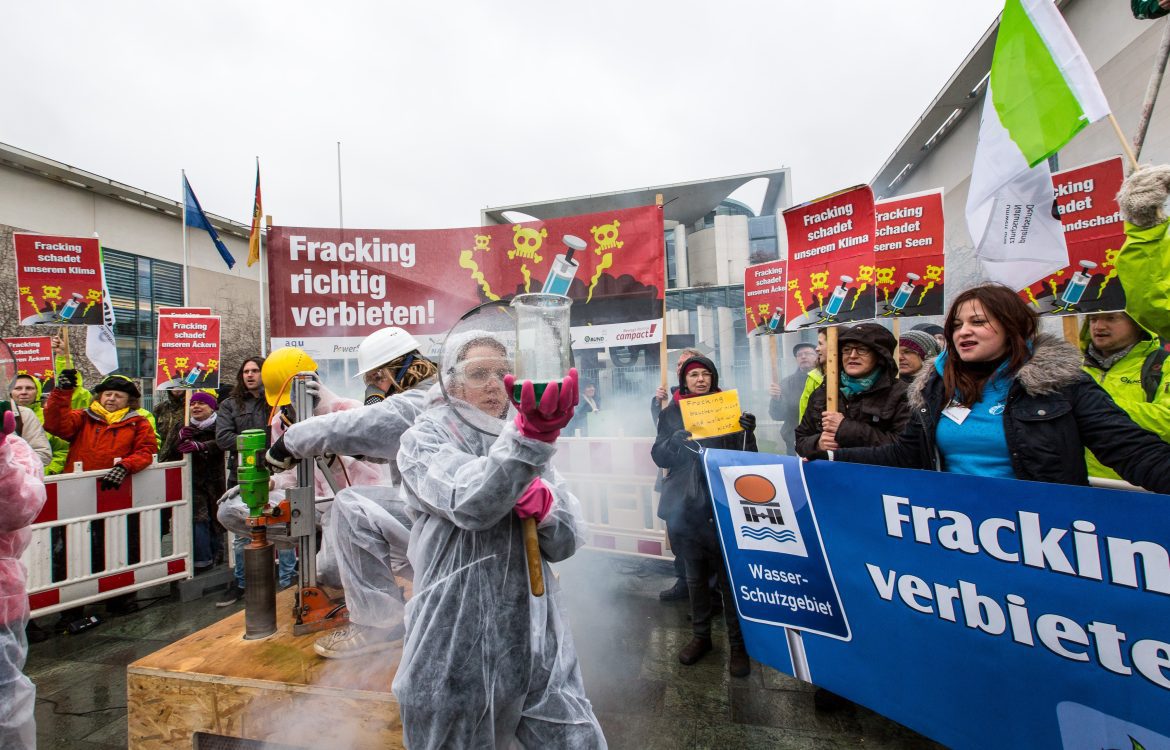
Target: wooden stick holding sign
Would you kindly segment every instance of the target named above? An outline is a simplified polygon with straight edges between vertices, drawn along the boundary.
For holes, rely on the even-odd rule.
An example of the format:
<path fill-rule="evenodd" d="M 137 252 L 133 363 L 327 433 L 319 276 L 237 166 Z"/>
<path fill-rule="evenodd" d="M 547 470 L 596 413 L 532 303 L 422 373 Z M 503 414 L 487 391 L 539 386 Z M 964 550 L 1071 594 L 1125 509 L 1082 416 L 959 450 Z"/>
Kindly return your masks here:
<path fill-rule="evenodd" d="M 826 342 L 825 347 L 824 382 L 826 390 L 826 411 L 838 411 L 839 384 L 838 326 L 830 326 L 825 329 Z"/>
<path fill-rule="evenodd" d="M 1072 315 L 1062 316 L 1063 334 L 1067 342 L 1080 349 L 1080 336 L 1079 332 L 1080 324 L 1078 315 L 1074 314 Z"/>
<path fill-rule="evenodd" d="M 660 384 L 663 390 L 669 393 L 667 386 L 668 378 L 668 347 L 667 324 L 667 299 L 664 287 L 663 292 L 662 315 L 662 323 L 660 347 Z M 661 215 L 664 209 L 663 194 L 656 194 L 655 203 L 659 210 L 661 221 Z M 667 276 L 665 268 L 666 260 L 664 255 L 664 281 Z M 664 408 L 666 403 L 659 404 Z"/>

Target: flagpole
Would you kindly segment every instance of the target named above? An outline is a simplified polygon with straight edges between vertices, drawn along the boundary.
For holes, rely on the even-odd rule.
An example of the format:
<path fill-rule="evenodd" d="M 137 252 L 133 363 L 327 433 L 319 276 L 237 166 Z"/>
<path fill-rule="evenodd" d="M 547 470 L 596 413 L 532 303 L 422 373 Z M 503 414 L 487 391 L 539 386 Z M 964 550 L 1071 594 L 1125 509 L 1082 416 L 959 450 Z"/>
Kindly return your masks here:
<path fill-rule="evenodd" d="M 259 295 L 260 325 L 260 339 L 261 357 L 267 357 L 266 332 L 267 323 L 266 325 L 265 303 L 264 286 L 266 275 L 265 244 L 265 233 L 261 232 L 259 236 L 259 262 L 261 266 L 260 270 L 258 287 Z M 266 217 L 266 224 L 270 230 L 271 224 L 270 217 Z"/>
<path fill-rule="evenodd" d="M 1128 158 L 1132 168 L 1136 170 L 1139 166 L 1137 158 L 1130 144 L 1125 137 L 1114 115 L 1110 112 L 1107 116 L 1122 146 L 1124 152 Z"/>
<path fill-rule="evenodd" d="M 342 190 L 341 152 L 341 145 L 339 140 L 337 143 L 337 161 L 338 183 L 339 218 L 339 228 L 344 229 Z"/>
<path fill-rule="evenodd" d="M 187 234 L 186 230 L 187 222 L 186 210 L 187 204 L 187 184 L 185 176 L 185 170 L 181 170 L 181 200 L 182 204 L 181 221 L 184 272 L 183 277 L 184 301 L 184 305 L 190 305 L 189 292 L 189 278 L 190 272 L 188 250 Z"/>

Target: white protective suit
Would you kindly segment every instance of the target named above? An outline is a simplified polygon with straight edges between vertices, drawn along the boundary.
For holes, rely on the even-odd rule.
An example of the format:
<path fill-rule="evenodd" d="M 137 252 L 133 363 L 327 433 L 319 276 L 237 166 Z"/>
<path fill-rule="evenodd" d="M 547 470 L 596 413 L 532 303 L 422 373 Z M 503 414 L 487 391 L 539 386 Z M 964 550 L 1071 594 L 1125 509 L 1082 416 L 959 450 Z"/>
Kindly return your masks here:
<path fill-rule="evenodd" d="M 43 479 L 43 463 L 26 442 L 14 435 L 0 435 L 0 749 L 25 750 L 36 746 L 34 711 L 35 687 L 22 671 L 27 655 L 26 628 L 29 614 L 25 568 L 20 559 L 31 538 L 29 526 L 39 513 L 46 497 Z"/>
<path fill-rule="evenodd" d="M 350 485 L 371 485 L 387 481 L 390 475 L 387 467 L 372 461 L 364 461 L 340 456 L 330 464 L 330 474 L 339 490 Z M 316 505 L 317 524 L 322 527 L 324 541 L 317 555 L 317 574 L 319 582 L 335 587 L 341 586 L 336 560 L 329 543 L 329 528 L 332 502 L 324 502 Z M 246 524 L 249 512 L 239 493 L 238 487 L 233 487 L 220 499 L 217 518 L 226 529 L 240 536 L 249 537 L 252 529 Z M 359 411 L 363 408 L 361 402 L 338 396 L 321 384 L 320 397 L 314 411 L 314 416 L 329 415 L 334 413 Z M 278 474 L 273 477 L 269 505 L 274 508 L 284 497 L 284 490 L 296 485 L 296 468 Z M 315 493 L 318 500 L 333 498 L 334 492 L 320 470 L 314 474 Z M 285 527 L 277 526 L 269 530 L 267 538 L 281 548 L 292 546 L 292 538 L 279 532 Z M 271 425 L 272 441 L 276 440 L 285 430 L 277 412 Z"/>
<path fill-rule="evenodd" d="M 406 746 L 414 750 L 441 748 L 527 747 L 532 748 L 606 748 L 606 743 L 586 695 L 558 584 L 548 563 L 568 559 L 582 543 L 580 505 L 550 464 L 556 445 L 522 436 L 509 420 L 498 438 L 476 431 L 458 417 L 452 404 L 442 404 L 424 412 L 402 438 L 398 461 L 406 504 L 415 516 L 408 553 L 415 572 L 413 597 L 407 605 L 405 649 L 392 687 L 400 705 Z M 530 594 L 522 526 L 513 509 L 517 499 L 537 475 L 542 477 L 554 494 L 553 506 L 538 528 L 546 591 L 539 599 Z"/>
<path fill-rule="evenodd" d="M 339 491 L 332 504 L 329 523 L 324 528 L 325 548 L 330 549 L 343 588 L 350 621 L 359 625 L 385 629 L 400 625 L 404 618 L 404 602 L 394 575 L 410 580 L 414 577 L 407 558 L 410 522 L 397 487 L 399 476 L 395 462 L 401 437 L 424 408 L 432 381 L 425 381 L 416 388 L 360 408 L 323 415 L 293 425 L 284 432 L 284 447 L 296 458 L 303 459 L 330 454 L 363 458 L 366 462 L 387 463 L 386 480 L 379 485 L 352 486 Z M 432 389 L 439 396 L 438 386 Z"/>

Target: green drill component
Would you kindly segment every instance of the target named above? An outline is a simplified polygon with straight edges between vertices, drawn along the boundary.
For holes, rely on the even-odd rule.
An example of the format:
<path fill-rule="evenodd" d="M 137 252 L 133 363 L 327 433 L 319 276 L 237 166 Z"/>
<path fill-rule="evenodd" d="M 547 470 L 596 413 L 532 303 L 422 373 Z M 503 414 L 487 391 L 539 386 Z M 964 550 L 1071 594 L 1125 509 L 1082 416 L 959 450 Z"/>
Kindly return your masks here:
<path fill-rule="evenodd" d="M 267 448 L 267 437 L 264 430 L 248 429 L 239 434 L 237 438 L 237 450 L 239 458 L 237 473 L 241 496 L 248 508 L 250 518 L 259 518 L 269 501 L 269 483 L 270 475 L 264 459 Z"/>

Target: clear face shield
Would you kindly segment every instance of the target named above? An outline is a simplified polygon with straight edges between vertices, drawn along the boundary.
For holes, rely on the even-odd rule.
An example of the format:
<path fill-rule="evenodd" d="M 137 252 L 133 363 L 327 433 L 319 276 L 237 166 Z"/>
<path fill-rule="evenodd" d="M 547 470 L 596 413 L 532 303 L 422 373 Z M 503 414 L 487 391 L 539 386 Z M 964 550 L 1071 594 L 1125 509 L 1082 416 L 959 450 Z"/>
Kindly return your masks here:
<path fill-rule="evenodd" d="M 447 402 L 461 422 L 477 432 L 494 437 L 499 435 L 513 410 L 504 386 L 504 376 L 512 372 L 514 367 L 516 330 L 515 322 L 506 302 L 490 302 L 472 309 L 455 323 L 444 338 L 440 353 L 440 386 Z"/>

